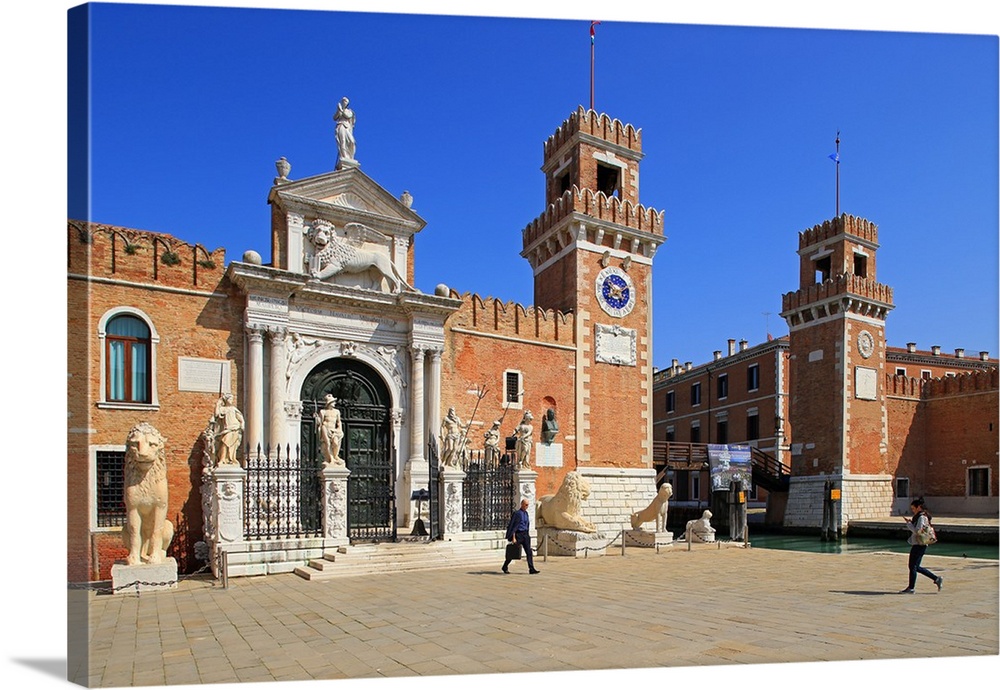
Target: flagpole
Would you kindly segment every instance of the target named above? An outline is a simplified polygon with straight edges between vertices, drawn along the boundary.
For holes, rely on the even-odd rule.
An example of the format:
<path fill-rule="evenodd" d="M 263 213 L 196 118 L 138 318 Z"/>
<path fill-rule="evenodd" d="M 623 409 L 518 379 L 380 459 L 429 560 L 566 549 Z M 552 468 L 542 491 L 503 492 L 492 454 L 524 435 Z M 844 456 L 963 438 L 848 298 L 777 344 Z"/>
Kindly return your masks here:
<path fill-rule="evenodd" d="M 840 131 L 838 130 L 835 142 L 836 146 L 836 214 L 835 218 L 840 216 L 840 189 L 839 168 L 840 162 L 839 157 Z"/>
<path fill-rule="evenodd" d="M 595 81 L 595 26 L 601 23 L 598 21 L 591 21 L 590 30 L 591 43 L 590 60 L 590 110 L 594 110 L 595 106 L 595 100 L 594 93 L 595 89 L 594 85 Z"/>

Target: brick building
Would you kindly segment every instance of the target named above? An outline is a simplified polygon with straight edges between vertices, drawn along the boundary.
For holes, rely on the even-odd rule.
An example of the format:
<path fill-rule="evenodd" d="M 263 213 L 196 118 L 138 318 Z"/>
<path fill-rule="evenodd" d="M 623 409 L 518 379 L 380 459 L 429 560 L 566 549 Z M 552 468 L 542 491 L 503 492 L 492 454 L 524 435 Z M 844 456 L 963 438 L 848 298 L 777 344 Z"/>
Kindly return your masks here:
<path fill-rule="evenodd" d="M 310 463 L 317 457 L 315 414 L 326 394 L 337 396 L 344 423 L 344 458 L 353 475 L 375 491 L 386 507 L 377 532 L 357 532 L 352 539 L 391 539 L 415 525 L 421 492 L 432 484 L 429 446 L 451 406 L 466 424 L 470 448 L 481 449 L 484 430 L 500 419 L 502 436 L 509 437 L 526 412 L 534 414 L 533 488 L 540 495 L 555 492 L 569 470 L 586 476 L 592 487 L 586 515 L 603 529 L 615 532 L 631 512 L 646 505 L 655 490 L 652 451 L 651 273 L 653 256 L 663 240 L 663 213 L 639 205 L 638 169 L 642 154 L 640 130 L 581 107 L 544 143 L 546 209 L 523 230 L 523 256 L 534 269 L 536 305 L 527 306 L 458 293 L 442 285 L 429 295 L 410 288 L 418 260 L 414 240 L 426 222 L 412 210 L 409 194 L 391 195 L 349 158 L 340 160 L 335 171 L 291 181 L 281 161 L 268 200 L 272 209 L 270 263 L 252 251 L 227 264 L 223 248 L 212 251 L 165 234 L 70 220 L 68 225 L 69 379 L 69 579 L 106 579 L 112 562 L 125 553 L 120 541 L 122 465 L 129 428 L 147 420 L 167 437 L 170 516 L 178 531 L 170 550 L 187 572 L 197 567 L 196 546 L 210 531 L 202 493 L 206 426 L 221 393 L 233 392 L 245 421 L 244 440 L 250 456 Z M 286 571 L 332 544 L 320 533 L 248 547 L 243 573 Z M 538 443 L 542 417 L 551 410 L 560 427 L 552 444 Z M 287 489 L 305 502 L 305 474 Z M 262 515 L 269 507 L 247 503 L 244 510 Z"/>
<path fill-rule="evenodd" d="M 892 288 L 875 281 L 877 228 L 867 220 L 844 215 L 799 234 L 800 288 L 783 296 L 782 314 L 790 328 L 789 336 L 752 346 L 730 340 L 727 354 L 716 351 L 711 362 L 696 366 L 674 363 L 654 376 L 654 439 L 679 443 L 749 443 L 792 469 L 788 492 L 769 496 L 768 517 L 788 527 L 819 527 L 822 517 L 824 483 L 831 481 L 842 490 L 839 521 L 844 529 L 851 518 L 878 517 L 905 510 L 912 497 L 924 496 L 933 511 L 962 514 L 991 514 L 997 512 L 998 412 L 997 360 L 984 351 L 967 358 L 962 348 L 946 356 L 938 345 L 921 352 L 912 341 L 903 348 L 886 346 L 885 320 L 893 305 Z M 710 500 L 705 471 L 677 472 L 674 495 L 685 502 Z"/>

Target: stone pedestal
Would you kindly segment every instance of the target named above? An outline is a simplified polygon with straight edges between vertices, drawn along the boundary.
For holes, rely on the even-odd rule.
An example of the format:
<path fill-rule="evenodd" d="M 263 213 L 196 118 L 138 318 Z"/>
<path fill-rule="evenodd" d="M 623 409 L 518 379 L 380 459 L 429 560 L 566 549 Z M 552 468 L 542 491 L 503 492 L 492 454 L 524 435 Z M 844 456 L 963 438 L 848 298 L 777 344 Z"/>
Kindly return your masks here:
<path fill-rule="evenodd" d="M 566 556 L 578 558 L 588 558 L 605 556 L 609 539 L 602 534 L 598 533 L 590 534 L 577 531 L 557 529 L 543 526 L 538 528 L 536 551 L 539 555 L 551 556 Z"/>
<path fill-rule="evenodd" d="M 112 585 L 115 594 L 134 592 L 143 592 L 176 589 L 178 578 L 178 569 L 176 559 L 169 557 L 159 564 L 128 565 L 123 562 L 116 562 L 111 569 Z"/>
<path fill-rule="evenodd" d="M 350 470 L 345 466 L 327 465 L 320 472 L 322 485 L 323 517 L 323 532 L 325 539 L 332 541 L 336 545 L 349 545 L 347 513 L 347 486 Z"/>
<path fill-rule="evenodd" d="M 528 513 L 529 515 L 529 532 L 538 545 L 536 533 L 536 508 L 537 502 L 536 489 L 537 471 L 530 469 L 516 469 L 513 477 L 516 487 L 516 493 L 511 511 L 519 509 L 521 499 L 527 499 L 529 503 Z"/>
<path fill-rule="evenodd" d="M 466 476 L 465 472 L 457 468 L 446 467 L 440 469 L 439 476 L 440 484 L 439 519 L 442 535 L 445 540 L 451 540 L 463 531 L 463 482 Z"/>
<path fill-rule="evenodd" d="M 625 531 L 625 541 L 626 547 L 630 547 L 655 548 L 659 546 L 669 546 L 673 544 L 674 540 L 673 534 L 667 531 L 661 532 L 655 532 L 638 529 Z"/>
<path fill-rule="evenodd" d="M 221 577 L 218 550 L 227 550 L 234 545 L 242 543 L 245 537 L 245 504 L 244 500 L 245 490 L 246 471 L 238 465 L 218 465 L 213 469 L 211 477 L 211 524 L 213 532 L 204 536 L 210 547 L 210 558 L 214 577 Z"/>

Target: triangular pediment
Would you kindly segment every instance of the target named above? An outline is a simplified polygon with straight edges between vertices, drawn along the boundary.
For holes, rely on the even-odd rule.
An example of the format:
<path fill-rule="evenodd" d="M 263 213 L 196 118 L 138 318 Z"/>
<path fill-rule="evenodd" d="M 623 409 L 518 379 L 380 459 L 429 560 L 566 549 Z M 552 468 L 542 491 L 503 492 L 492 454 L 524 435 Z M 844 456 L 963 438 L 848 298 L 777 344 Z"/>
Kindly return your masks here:
<path fill-rule="evenodd" d="M 421 217 L 399 199 L 395 197 L 356 167 L 327 173 L 299 180 L 285 182 L 272 188 L 268 203 L 279 205 L 285 211 L 307 216 L 320 216 L 337 224 L 355 220 L 390 232 L 411 235 L 420 231 L 426 223 Z"/>

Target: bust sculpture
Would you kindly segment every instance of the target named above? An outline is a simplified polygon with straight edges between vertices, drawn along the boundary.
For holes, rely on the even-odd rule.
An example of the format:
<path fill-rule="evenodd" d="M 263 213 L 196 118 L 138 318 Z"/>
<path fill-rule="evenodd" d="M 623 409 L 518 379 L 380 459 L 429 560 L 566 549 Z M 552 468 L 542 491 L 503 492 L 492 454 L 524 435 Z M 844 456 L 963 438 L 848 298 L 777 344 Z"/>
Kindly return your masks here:
<path fill-rule="evenodd" d="M 544 444 L 549 445 L 553 442 L 559 430 L 558 424 L 556 420 L 556 414 L 554 408 L 549 408 L 546 413 L 542 421 L 541 439 Z"/>

